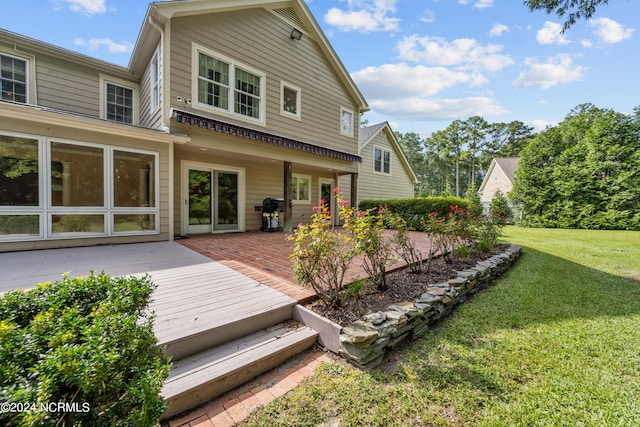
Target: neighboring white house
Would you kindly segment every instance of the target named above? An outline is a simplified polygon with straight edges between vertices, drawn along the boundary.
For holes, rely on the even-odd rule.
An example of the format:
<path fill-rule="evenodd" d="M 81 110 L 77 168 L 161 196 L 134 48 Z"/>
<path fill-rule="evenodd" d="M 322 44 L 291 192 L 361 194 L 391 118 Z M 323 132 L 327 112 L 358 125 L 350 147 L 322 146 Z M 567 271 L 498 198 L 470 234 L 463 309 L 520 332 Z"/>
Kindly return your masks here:
<path fill-rule="evenodd" d="M 514 179 L 520 157 L 506 157 L 504 158 L 494 158 L 479 189 L 480 200 L 485 212 L 488 210 L 495 193 L 499 190 L 506 196 L 513 188 Z"/>

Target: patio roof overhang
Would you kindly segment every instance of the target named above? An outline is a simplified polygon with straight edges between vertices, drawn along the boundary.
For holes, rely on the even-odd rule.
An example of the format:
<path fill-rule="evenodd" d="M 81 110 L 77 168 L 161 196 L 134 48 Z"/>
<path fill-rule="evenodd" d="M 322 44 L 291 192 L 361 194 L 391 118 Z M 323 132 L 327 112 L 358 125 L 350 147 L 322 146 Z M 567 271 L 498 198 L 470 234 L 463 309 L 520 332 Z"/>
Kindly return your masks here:
<path fill-rule="evenodd" d="M 175 109 L 171 109 L 171 117 L 175 117 L 177 122 L 183 124 L 187 124 L 210 130 L 277 146 L 306 152 L 335 159 L 345 160 L 353 162 L 362 163 L 362 158 L 357 155 L 328 148 L 261 131 L 211 118 Z"/>

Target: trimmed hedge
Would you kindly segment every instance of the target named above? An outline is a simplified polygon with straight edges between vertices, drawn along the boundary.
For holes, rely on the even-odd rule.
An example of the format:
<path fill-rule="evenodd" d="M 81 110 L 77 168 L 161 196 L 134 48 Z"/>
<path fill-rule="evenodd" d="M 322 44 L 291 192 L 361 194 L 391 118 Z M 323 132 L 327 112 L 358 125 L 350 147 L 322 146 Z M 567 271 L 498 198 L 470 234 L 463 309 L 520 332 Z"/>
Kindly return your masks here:
<path fill-rule="evenodd" d="M 158 345 L 152 329 L 153 318 L 146 310 L 155 286 L 148 277 L 136 278 L 112 278 L 103 274 L 40 284 L 36 289 L 10 291 L 0 297 L 0 402 L 3 406 L 0 416 L 0 425 L 13 426 L 53 426 L 62 425 L 111 426 L 155 426 L 166 407 L 159 393 L 171 363 L 163 360 L 163 351 Z"/>
<path fill-rule="evenodd" d="M 446 217 L 450 211 L 452 205 L 467 209 L 469 204 L 466 199 L 455 197 L 429 197 L 381 200 L 364 200 L 359 203 L 359 209 L 363 210 L 376 209 L 383 206 L 386 210 L 398 215 L 405 221 L 410 229 L 422 231 L 422 222 L 428 217 L 430 213 L 435 212 L 440 216 Z"/>

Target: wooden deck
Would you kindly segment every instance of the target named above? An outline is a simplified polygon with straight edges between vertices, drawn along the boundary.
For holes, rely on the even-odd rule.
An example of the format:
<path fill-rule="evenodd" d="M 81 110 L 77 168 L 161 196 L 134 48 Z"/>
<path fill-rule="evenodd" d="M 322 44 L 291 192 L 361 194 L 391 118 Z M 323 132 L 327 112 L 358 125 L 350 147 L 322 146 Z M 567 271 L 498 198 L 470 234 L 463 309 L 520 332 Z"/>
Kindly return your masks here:
<path fill-rule="evenodd" d="M 27 289 L 43 282 L 60 280 L 64 272 L 68 272 L 70 277 L 87 276 L 92 271 L 121 276 L 149 274 L 153 282 L 158 285 L 150 307 L 156 314 L 154 329 L 161 344 L 207 329 L 233 323 L 254 315 L 268 311 L 277 306 L 292 305 L 295 301 L 283 294 L 224 265 L 174 242 L 158 242 L 137 244 L 98 246 L 93 247 L 0 253 L 0 292 L 18 288 Z"/>

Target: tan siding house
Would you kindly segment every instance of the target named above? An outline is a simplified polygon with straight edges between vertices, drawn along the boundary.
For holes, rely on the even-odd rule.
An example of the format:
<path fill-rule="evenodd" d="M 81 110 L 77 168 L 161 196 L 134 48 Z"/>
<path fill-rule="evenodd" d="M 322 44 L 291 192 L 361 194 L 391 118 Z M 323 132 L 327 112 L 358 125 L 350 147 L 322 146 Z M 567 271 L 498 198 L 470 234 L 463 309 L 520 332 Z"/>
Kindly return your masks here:
<path fill-rule="evenodd" d="M 480 199 L 482 205 L 485 211 L 488 211 L 490 204 L 499 189 L 506 197 L 513 188 L 513 183 L 519 160 L 519 157 L 511 157 L 509 158 L 494 158 L 491 163 L 486 175 L 479 189 Z"/>
<path fill-rule="evenodd" d="M 385 122 L 366 127 L 360 129 L 360 143 L 359 152 L 363 162 L 359 165 L 358 180 L 357 202 L 362 200 L 379 199 L 410 198 L 414 197 L 414 190 L 417 178 L 401 148 L 388 122 Z M 345 197 L 350 196 L 348 192 L 349 184 L 349 176 L 340 179 L 340 187 L 346 189 Z"/>
<path fill-rule="evenodd" d="M 302 0 L 277 1 L 263 0 L 181 0 L 150 3 L 128 68 L 117 66 L 0 29 L 0 58 L 13 75 L 3 80 L 0 111 L 0 251 L 174 239 L 178 235 L 258 230 L 265 226 L 260 209 L 265 198 L 283 198 L 284 215 L 280 214 L 280 227 L 286 229 L 308 220 L 314 206 L 337 184 L 340 177 L 348 177 L 348 192 L 357 194 L 363 159 L 358 122 L 369 107 Z M 393 177 L 399 181 L 404 165 L 391 145 Z M 375 179 L 364 178 L 364 193 L 377 186 Z M 388 147 L 382 139 L 371 145 Z"/>

